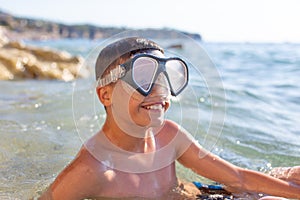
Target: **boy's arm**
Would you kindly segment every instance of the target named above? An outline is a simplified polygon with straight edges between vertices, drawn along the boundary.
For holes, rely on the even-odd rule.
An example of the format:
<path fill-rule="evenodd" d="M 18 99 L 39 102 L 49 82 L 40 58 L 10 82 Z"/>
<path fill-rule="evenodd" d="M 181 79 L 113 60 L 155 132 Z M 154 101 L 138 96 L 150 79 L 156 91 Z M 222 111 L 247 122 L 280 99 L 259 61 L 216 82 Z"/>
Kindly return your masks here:
<path fill-rule="evenodd" d="M 270 172 L 269 174 L 274 177 L 290 182 L 293 182 L 300 185 L 300 166 L 296 166 L 292 167 L 281 167 L 273 168 Z"/>
<path fill-rule="evenodd" d="M 196 144 L 192 144 L 178 160 L 182 164 L 187 167 L 191 169 L 200 175 L 223 184 L 238 191 L 259 192 L 271 195 L 280 196 L 290 198 L 300 198 L 300 186 L 289 183 L 255 171 L 248 170 L 235 166 L 213 154 L 204 150 L 203 148 Z"/>
<path fill-rule="evenodd" d="M 95 177 L 93 169 L 91 166 L 94 164 L 88 162 L 93 162 L 93 159 L 88 158 L 90 156 L 85 149 L 82 149 L 74 160 L 58 175 L 56 179 L 51 185 L 48 189 L 38 200 L 58 200 L 62 199 L 66 200 L 70 199 L 82 199 L 90 197 L 92 194 L 91 188 L 93 188 L 92 185 L 96 182 Z"/>

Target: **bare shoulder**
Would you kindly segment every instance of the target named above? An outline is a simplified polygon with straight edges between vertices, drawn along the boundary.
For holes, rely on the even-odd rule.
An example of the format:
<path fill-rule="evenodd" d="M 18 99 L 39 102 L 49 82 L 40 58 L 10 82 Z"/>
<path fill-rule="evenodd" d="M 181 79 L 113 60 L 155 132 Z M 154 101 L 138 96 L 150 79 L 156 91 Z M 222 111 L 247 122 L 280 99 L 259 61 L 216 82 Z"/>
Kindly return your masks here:
<path fill-rule="evenodd" d="M 169 120 L 165 120 L 164 125 L 162 131 L 163 131 L 167 132 L 173 136 L 177 134 L 179 130 L 179 126 L 176 122 Z"/>
<path fill-rule="evenodd" d="M 185 152 L 186 152 L 191 145 L 196 143 L 196 141 L 192 135 L 186 130 L 181 126 L 175 122 L 170 120 L 165 120 L 165 122 L 163 130 L 163 134 L 165 138 L 166 141 L 167 139 L 169 143 L 166 144 L 172 144 L 176 151 L 177 157 L 179 157 Z"/>
<path fill-rule="evenodd" d="M 184 127 L 175 122 L 171 120 L 165 120 L 164 127 L 163 129 L 171 133 L 176 134 L 187 135 L 191 136 L 191 135 L 188 131 L 184 129 Z"/>
<path fill-rule="evenodd" d="M 79 199 L 88 197 L 94 194 L 95 189 L 91 189 L 96 185 L 101 188 L 101 185 L 99 180 L 99 176 L 101 173 L 101 163 L 96 160 L 89 152 L 84 146 L 83 146 L 73 161 L 58 175 L 56 179 L 50 187 L 51 192 L 54 199 L 61 199 L 61 197 L 72 199 Z"/>
<path fill-rule="evenodd" d="M 96 159 L 85 146 L 84 144 L 78 153 L 75 159 L 74 160 L 77 164 L 81 164 L 86 165 L 91 168 L 92 168 L 100 164 L 98 160 L 96 160 Z"/>
<path fill-rule="evenodd" d="M 99 163 L 84 146 L 83 146 L 78 153 L 72 162 L 63 170 L 61 174 L 73 172 L 73 171 L 77 173 L 81 171 L 87 174 L 89 174 L 85 172 L 91 172 L 95 169 L 92 168 L 96 168 Z"/>
<path fill-rule="evenodd" d="M 177 134 L 179 129 L 178 125 L 174 122 L 170 120 L 165 120 L 165 121 L 163 125 L 156 136 L 157 142 L 158 142 L 163 146 L 167 145 L 168 144 L 175 138 Z"/>
<path fill-rule="evenodd" d="M 179 125 L 175 122 L 171 120 L 167 119 L 166 119 L 164 123 L 164 127 L 176 129 L 178 130 Z"/>
<path fill-rule="evenodd" d="M 69 167 L 70 169 L 75 168 L 74 171 L 82 176 L 83 179 L 88 178 L 89 180 L 89 182 L 98 182 L 99 178 L 103 173 L 106 169 L 106 168 L 100 161 L 95 158 L 85 146 L 83 146 L 80 150 L 78 154 L 74 160 L 70 165 Z M 97 179 L 95 178 L 98 177 Z"/>

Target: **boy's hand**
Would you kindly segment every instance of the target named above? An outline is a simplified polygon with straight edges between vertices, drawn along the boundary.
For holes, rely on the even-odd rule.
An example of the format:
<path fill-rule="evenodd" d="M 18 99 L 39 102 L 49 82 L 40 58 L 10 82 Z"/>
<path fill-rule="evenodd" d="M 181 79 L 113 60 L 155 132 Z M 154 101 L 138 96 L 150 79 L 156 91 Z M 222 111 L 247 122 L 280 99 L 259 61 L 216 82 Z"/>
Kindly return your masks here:
<path fill-rule="evenodd" d="M 293 167 L 280 167 L 272 169 L 269 174 L 272 176 L 286 181 L 295 183 L 300 185 L 300 166 L 295 166 Z"/>

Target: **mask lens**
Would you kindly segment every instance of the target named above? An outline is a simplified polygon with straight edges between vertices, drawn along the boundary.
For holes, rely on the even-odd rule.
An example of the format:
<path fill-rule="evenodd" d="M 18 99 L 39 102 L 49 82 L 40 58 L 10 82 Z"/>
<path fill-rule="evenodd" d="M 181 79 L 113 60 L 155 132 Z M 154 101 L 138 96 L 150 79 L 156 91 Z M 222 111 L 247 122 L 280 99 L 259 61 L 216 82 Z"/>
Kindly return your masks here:
<path fill-rule="evenodd" d="M 187 81 L 187 71 L 186 66 L 182 61 L 173 59 L 175 60 L 168 60 L 166 63 L 166 71 L 169 77 L 169 80 L 171 84 L 171 86 L 175 94 L 176 94 L 186 85 Z"/>
<path fill-rule="evenodd" d="M 141 57 L 141 58 L 136 59 L 133 64 L 133 79 L 135 82 L 139 87 L 140 88 L 146 92 L 148 92 L 150 89 L 153 82 L 154 77 L 156 73 L 158 66 L 157 61 L 154 59 L 145 57 Z"/>

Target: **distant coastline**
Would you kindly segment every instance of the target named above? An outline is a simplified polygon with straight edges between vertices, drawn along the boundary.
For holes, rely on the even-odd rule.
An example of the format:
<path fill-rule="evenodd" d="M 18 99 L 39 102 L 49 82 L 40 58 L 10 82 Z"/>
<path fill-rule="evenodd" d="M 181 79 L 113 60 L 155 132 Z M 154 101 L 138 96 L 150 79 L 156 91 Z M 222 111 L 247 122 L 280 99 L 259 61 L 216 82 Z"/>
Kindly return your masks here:
<path fill-rule="evenodd" d="M 0 10 L 0 26 L 5 29 L 4 34 L 11 40 L 46 40 L 66 38 L 84 38 L 93 40 L 96 39 L 107 38 L 111 36 L 124 31 L 133 30 L 128 28 L 120 27 L 101 27 L 88 24 L 82 24 L 68 25 L 45 20 L 33 19 L 31 18 L 17 17 L 5 12 Z M 148 34 L 152 37 L 157 38 L 176 38 L 176 33 L 180 33 L 185 34 L 190 37 L 196 40 L 201 40 L 202 38 L 200 34 L 194 33 L 190 33 L 173 29 L 164 28 L 160 29 L 151 29 L 135 30 Z"/>
<path fill-rule="evenodd" d="M 88 66 L 83 66 L 84 61 L 82 57 L 73 55 L 63 51 L 55 50 L 44 47 L 34 47 L 27 44 L 26 41 L 38 41 L 68 39 L 85 39 L 94 40 L 107 38 L 122 32 L 133 30 L 133 29 L 109 27 L 99 27 L 91 25 L 68 25 L 44 20 L 16 17 L 0 10 L 0 80 L 10 80 L 33 79 L 45 80 L 54 79 L 66 81 L 70 81 L 80 77 L 88 77 L 90 73 Z M 173 39 L 180 38 L 184 34 L 196 40 L 201 40 L 201 35 L 184 32 L 172 29 L 141 29 L 136 31 L 145 37 L 159 39 Z M 182 48 L 182 44 L 174 44 L 169 48 Z"/>

